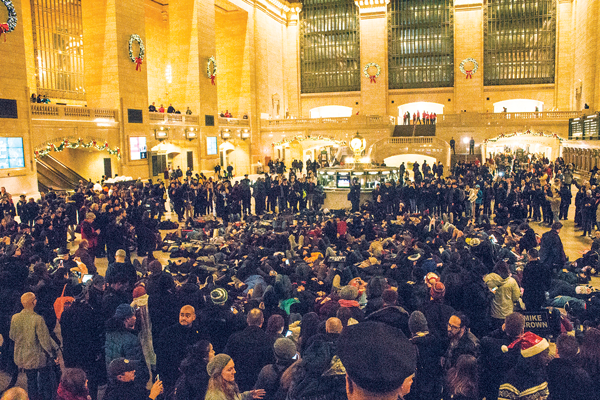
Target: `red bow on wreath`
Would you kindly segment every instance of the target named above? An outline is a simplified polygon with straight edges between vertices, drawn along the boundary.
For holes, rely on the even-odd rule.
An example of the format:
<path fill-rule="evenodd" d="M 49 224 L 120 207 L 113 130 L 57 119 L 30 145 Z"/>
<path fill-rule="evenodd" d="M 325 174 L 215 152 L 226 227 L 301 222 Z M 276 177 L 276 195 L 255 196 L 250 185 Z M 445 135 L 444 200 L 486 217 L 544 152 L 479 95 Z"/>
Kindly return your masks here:
<path fill-rule="evenodd" d="M 4 42 L 6 42 L 6 33 L 10 32 L 9 31 L 9 27 L 7 23 L 2 23 L 4 24 L 0 24 L 0 36 L 2 36 L 2 34 L 5 34 L 4 38 Z"/>
<path fill-rule="evenodd" d="M 370 78 L 370 82 L 372 83 L 376 83 L 376 77 L 375 75 L 371 75 Z"/>
<path fill-rule="evenodd" d="M 143 62 L 143 60 L 139 57 L 137 57 L 135 61 L 136 65 L 136 71 L 141 71 L 141 66 Z"/>
<path fill-rule="evenodd" d="M 216 75 L 211 75 L 210 80 L 211 78 L 211 84 L 214 85 L 215 85 L 215 81 Z"/>
<path fill-rule="evenodd" d="M 465 70 L 466 78 L 467 79 L 472 79 L 472 77 L 473 71 L 471 70 Z"/>

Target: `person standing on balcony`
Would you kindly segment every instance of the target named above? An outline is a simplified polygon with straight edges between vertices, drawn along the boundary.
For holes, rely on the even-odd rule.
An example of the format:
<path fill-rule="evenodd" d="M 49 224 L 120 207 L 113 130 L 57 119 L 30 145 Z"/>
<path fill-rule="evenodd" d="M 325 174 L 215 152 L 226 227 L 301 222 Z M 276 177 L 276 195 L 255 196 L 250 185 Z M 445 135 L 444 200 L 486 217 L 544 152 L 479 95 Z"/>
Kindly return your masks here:
<path fill-rule="evenodd" d="M 455 145 L 456 143 L 453 137 L 452 137 L 449 143 L 452 151 L 454 155 L 455 153 L 456 155 L 455 149 Z"/>
<path fill-rule="evenodd" d="M 165 110 L 162 104 L 161 104 L 158 110 L 158 112 L 163 113 L 165 113 Z"/>
<path fill-rule="evenodd" d="M 413 125 L 415 125 L 416 124 L 417 114 L 415 113 L 413 113 L 412 117 Z"/>
<path fill-rule="evenodd" d="M 186 112 L 186 115 L 192 115 L 192 112 L 190 108 L 189 107 L 188 105 Z"/>
<path fill-rule="evenodd" d="M 471 137 L 469 144 L 469 154 L 474 154 L 474 152 L 475 142 L 473 137 Z"/>
<path fill-rule="evenodd" d="M 149 107 L 149 112 L 157 112 L 157 110 L 155 106 L 155 102 L 153 102 Z"/>
<path fill-rule="evenodd" d="M 417 109 L 416 117 L 416 121 L 420 124 L 422 123 L 421 118 L 420 110 L 419 112 Z"/>
<path fill-rule="evenodd" d="M 167 113 L 175 113 L 176 110 L 175 109 L 172 105 L 173 104 L 169 104 L 169 106 L 167 110 Z"/>

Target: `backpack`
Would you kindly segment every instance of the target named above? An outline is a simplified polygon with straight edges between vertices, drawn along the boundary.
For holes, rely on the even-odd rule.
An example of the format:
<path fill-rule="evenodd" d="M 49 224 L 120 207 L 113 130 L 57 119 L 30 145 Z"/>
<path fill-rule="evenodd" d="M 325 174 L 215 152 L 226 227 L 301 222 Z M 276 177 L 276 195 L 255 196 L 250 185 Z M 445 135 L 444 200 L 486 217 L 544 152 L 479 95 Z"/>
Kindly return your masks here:
<path fill-rule="evenodd" d="M 62 313 L 68 308 L 75 302 L 75 298 L 70 296 L 66 296 L 64 295 L 67 284 L 64 285 L 61 296 L 57 298 L 53 305 L 56 316 L 59 321 L 60 321 Z"/>

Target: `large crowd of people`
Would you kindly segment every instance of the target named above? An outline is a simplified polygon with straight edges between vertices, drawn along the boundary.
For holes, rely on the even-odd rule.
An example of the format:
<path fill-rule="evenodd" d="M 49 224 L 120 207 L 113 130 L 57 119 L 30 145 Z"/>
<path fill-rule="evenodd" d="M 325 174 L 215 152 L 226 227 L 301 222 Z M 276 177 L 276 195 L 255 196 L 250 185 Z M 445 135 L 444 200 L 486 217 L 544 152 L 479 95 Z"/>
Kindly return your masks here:
<path fill-rule="evenodd" d="M 104 185 L 101 192 L 83 181 L 71 196 L 50 192 L 37 201 L 22 197 L 14 207 L 6 190 L 0 190 L 0 203 L 5 216 L 0 225 L 0 333 L 3 339 L 0 367 L 12 378 L 3 399 L 130 399 L 271 400 L 458 399 L 596 399 L 600 393 L 600 299 L 589 282 L 599 267 L 600 234 L 596 233 L 590 250 L 576 260 L 567 259 L 559 233 L 569 213 L 571 186 L 577 186 L 575 221 L 587 235 L 600 220 L 595 218 L 600 192 L 596 186 L 597 170 L 586 181 L 576 182 L 572 168 L 560 158 L 552 162 L 542 157 L 519 157 L 506 153 L 480 163 L 457 162 L 446 174 L 442 165 L 412 164 L 413 180 L 402 165 L 398 178 L 377 184 L 369 201 L 362 201 L 360 181 L 354 181 L 348 195 L 353 210 L 323 208 L 324 193 L 313 168 L 298 162 L 286 173 L 277 164 L 253 183 L 247 176 L 233 183 L 227 176 L 169 173 L 170 181 Z M 550 228 L 540 238 L 529 225 L 537 220 Z M 28 391 L 14 387 L 20 371 L 25 371 Z M 108 268 L 103 275 L 96 265 L 99 258 L 108 257 Z M 68 247 L 82 236 L 73 255 Z M 551 355 L 548 342 L 557 343 Z"/>

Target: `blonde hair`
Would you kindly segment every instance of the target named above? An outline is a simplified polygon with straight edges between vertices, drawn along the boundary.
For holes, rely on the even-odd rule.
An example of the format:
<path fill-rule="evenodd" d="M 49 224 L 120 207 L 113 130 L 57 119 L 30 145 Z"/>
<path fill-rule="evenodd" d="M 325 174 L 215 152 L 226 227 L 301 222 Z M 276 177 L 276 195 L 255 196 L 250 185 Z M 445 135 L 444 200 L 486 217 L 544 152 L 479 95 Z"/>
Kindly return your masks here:
<path fill-rule="evenodd" d="M 221 374 L 218 375 L 209 379 L 207 390 L 206 394 L 205 399 L 210 399 L 209 392 L 219 392 L 223 393 L 228 400 L 236 400 L 240 392 L 237 383 L 233 382 L 228 382 L 224 380 Z"/>

